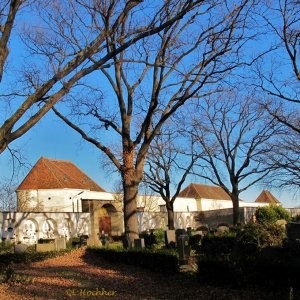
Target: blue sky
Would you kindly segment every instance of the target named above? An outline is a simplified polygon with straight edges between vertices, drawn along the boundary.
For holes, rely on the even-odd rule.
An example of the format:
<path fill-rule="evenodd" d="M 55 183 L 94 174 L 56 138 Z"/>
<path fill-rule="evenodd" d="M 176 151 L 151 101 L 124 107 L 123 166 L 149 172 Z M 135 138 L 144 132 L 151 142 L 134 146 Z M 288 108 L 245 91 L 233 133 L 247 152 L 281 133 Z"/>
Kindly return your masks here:
<path fill-rule="evenodd" d="M 11 148 L 21 149 L 24 157 L 32 167 L 41 156 L 51 158 L 69 160 L 73 162 L 89 176 L 101 186 L 108 191 L 114 191 L 114 186 L 119 179 L 117 174 L 108 173 L 103 170 L 100 151 L 94 146 L 83 141 L 78 134 L 73 131 L 54 116 L 53 113 L 49 113 L 46 117 L 39 122 L 31 131 L 21 138 L 10 145 Z M 296 199 L 292 192 L 276 190 L 271 190 L 274 195 L 282 202 L 284 206 L 289 207 L 300 205 L 300 196 Z M 11 177 L 12 168 L 9 162 L 10 158 L 8 151 L 0 155 L 0 179 Z M 24 58 L 20 55 L 21 51 L 21 47 L 19 47 L 19 40 L 11 40 L 11 50 L 9 63 L 14 63 L 14 67 L 18 67 Z M 256 188 L 252 188 L 242 194 L 241 198 L 247 201 L 254 201 L 264 187 L 257 186 Z M 29 170 L 22 170 L 22 172 L 15 183 L 19 184 Z M 196 182 L 201 183 L 200 179 L 191 178 L 186 182 L 185 186 L 191 182 Z M 250 46 L 247 50 L 252 54 L 253 50 Z M 26 14 L 22 16 L 26 20 Z"/>
<path fill-rule="evenodd" d="M 51 113 L 50 113 L 32 129 L 29 133 L 10 145 L 13 149 L 21 148 L 24 156 L 28 163 L 33 166 L 41 156 L 58 159 L 69 160 L 74 163 L 91 178 L 107 191 L 115 191 L 114 188 L 119 179 L 117 174 L 109 173 L 104 170 L 102 165 L 100 151 L 94 146 L 82 140 L 79 135 L 66 126 Z M 270 190 L 282 203 L 284 207 L 292 207 L 300 205 L 299 193 L 298 198 L 291 192 L 279 190 Z M 5 151 L 0 157 L 0 179 L 10 177 L 12 169 L 10 163 L 9 151 Z M 241 195 L 241 198 L 246 201 L 254 201 L 264 187 L 257 186 L 248 190 Z M 29 170 L 24 168 L 16 181 L 17 184 L 21 183 Z M 184 186 L 192 182 L 210 184 L 195 178 L 189 178 Z"/>

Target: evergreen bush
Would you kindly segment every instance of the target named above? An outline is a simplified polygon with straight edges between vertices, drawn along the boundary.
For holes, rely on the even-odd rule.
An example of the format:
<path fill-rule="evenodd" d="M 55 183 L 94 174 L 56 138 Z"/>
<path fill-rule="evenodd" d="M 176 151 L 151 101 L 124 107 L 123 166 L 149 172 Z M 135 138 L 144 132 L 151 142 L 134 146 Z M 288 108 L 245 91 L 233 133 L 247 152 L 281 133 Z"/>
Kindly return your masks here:
<path fill-rule="evenodd" d="M 253 255 L 259 251 L 263 248 L 271 246 L 282 246 L 286 238 L 286 229 L 280 225 L 267 223 L 268 224 L 253 223 L 249 223 L 242 228 L 239 232 L 237 236 L 236 243 L 237 248 L 236 249 L 237 254 L 242 255 L 249 255 L 249 256 Z"/>
<path fill-rule="evenodd" d="M 87 251 L 102 257 L 112 263 L 121 263 L 138 266 L 144 268 L 157 272 L 161 273 L 170 274 L 175 274 L 178 270 L 178 259 L 175 251 L 167 250 L 161 250 L 139 249 L 125 249 L 121 248 L 117 249 L 103 248 L 87 248 Z"/>
<path fill-rule="evenodd" d="M 265 206 L 257 208 L 255 214 L 257 222 L 261 223 L 262 224 L 270 224 L 274 223 L 279 220 L 282 219 L 286 220 L 288 223 L 291 219 L 291 217 L 289 213 L 281 206 L 273 205 L 269 205 L 271 206 Z"/>

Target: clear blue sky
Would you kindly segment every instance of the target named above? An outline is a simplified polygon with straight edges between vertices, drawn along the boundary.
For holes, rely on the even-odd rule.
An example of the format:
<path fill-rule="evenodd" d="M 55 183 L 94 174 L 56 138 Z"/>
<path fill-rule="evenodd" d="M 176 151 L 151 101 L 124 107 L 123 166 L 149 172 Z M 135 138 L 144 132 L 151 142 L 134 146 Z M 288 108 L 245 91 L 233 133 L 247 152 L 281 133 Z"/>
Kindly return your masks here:
<path fill-rule="evenodd" d="M 118 174 L 106 174 L 102 167 L 100 150 L 98 150 L 92 145 L 82 140 L 78 134 L 73 131 L 59 120 L 51 113 L 50 113 L 24 136 L 10 145 L 11 148 L 22 149 L 22 155 L 32 167 L 41 156 L 58 159 L 69 160 L 74 163 L 103 188 L 108 191 L 114 191 L 114 185 L 119 179 Z M 300 205 L 300 196 L 298 193 L 298 198 L 294 196 L 293 192 L 274 190 L 270 190 L 282 203 L 286 207 L 291 207 Z M 6 151 L 0 155 L 0 183 L 5 178 L 10 178 L 12 171 L 12 167 L 9 162 L 10 158 L 8 151 Z M 11 41 L 10 63 L 14 63 L 15 67 L 21 62 L 23 58 L 20 54 L 21 48 L 17 39 Z M 241 199 L 248 201 L 254 201 L 264 187 L 257 186 L 256 188 L 252 188 L 242 194 Z M 23 180 L 29 169 L 23 169 L 16 182 L 18 184 Z M 200 179 L 196 180 L 191 179 L 186 182 L 185 186 L 191 182 L 196 182 L 201 183 Z M 248 48 L 249 54 L 252 54 L 252 49 Z M 26 13 L 22 16 L 26 20 Z"/>

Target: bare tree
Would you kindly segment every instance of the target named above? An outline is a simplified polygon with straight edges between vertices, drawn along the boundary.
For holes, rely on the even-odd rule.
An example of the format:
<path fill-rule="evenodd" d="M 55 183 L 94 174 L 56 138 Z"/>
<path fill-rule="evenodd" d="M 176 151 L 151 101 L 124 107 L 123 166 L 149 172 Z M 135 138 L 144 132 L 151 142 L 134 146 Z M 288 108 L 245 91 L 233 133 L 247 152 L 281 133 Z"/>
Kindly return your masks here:
<path fill-rule="evenodd" d="M 17 205 L 16 200 L 15 189 L 16 185 L 9 180 L 6 180 L 4 183 L 3 181 L 0 187 L 0 209 L 3 211 L 13 211 L 16 209 Z"/>
<path fill-rule="evenodd" d="M 200 1 L 201 5 L 195 7 L 194 1 L 167 1 L 156 18 L 163 20 L 173 19 L 180 11 L 190 11 L 184 17 L 150 39 L 137 43 L 130 49 L 114 56 L 111 68 L 101 69 L 102 75 L 99 79 L 100 83 L 106 79 L 111 88 L 100 96 L 95 94 L 82 101 L 80 106 L 73 106 L 73 116 L 66 117 L 55 109 L 57 115 L 82 136 L 86 140 L 104 152 L 121 174 L 124 194 L 124 212 L 125 230 L 130 236 L 131 241 L 138 236 L 138 226 L 136 214 L 136 199 L 139 185 L 143 177 L 144 164 L 151 143 L 155 137 L 161 130 L 164 123 L 189 100 L 200 98 L 204 95 L 216 92 L 218 88 L 215 84 L 220 81 L 241 63 L 241 49 L 245 42 L 244 37 L 250 2 L 246 0 L 234 3 L 223 1 Z M 136 20 L 128 18 L 128 23 L 123 23 L 120 29 L 121 35 L 111 34 L 109 40 L 108 55 L 118 47 L 123 48 L 124 40 L 121 36 L 126 36 L 129 24 Z"/>
<path fill-rule="evenodd" d="M 22 5 L 27 1 L 25 0 L 3 0 L 0 4 L 0 82 L 1 82 L 3 74 L 4 68 L 5 63 L 6 63 L 9 52 L 8 44 L 17 14 Z"/>
<path fill-rule="evenodd" d="M 300 4 L 299 0 L 279 0 L 275 1 L 266 1 L 264 13 L 262 16 L 269 30 L 269 33 L 272 38 L 273 43 L 272 47 L 276 50 L 270 52 L 261 68 L 258 68 L 259 82 L 258 86 L 265 92 L 271 100 L 267 101 L 265 107 L 270 114 L 280 122 L 292 130 L 300 134 L 300 125 L 299 108 L 300 100 L 299 96 L 300 70 L 299 60 L 300 40 Z"/>
<path fill-rule="evenodd" d="M 276 187 L 295 188 L 299 188 L 299 177 L 300 167 L 298 162 L 299 158 L 300 122 L 300 99 L 299 95 L 300 91 L 300 67 L 299 63 L 300 37 L 300 4 L 299 0 L 277 0 L 275 1 L 265 1 L 265 7 L 264 14 L 262 15 L 270 35 L 274 50 L 268 54 L 257 72 L 259 80 L 258 86 L 266 95 L 267 100 L 263 105 L 270 115 L 286 126 L 286 134 L 272 145 L 273 154 L 266 158 L 266 160 L 274 170 L 273 174 L 270 178 L 270 184 Z"/>
<path fill-rule="evenodd" d="M 300 185 L 300 154 L 299 133 L 291 131 L 287 128 L 285 135 L 283 135 L 271 145 L 273 151 L 265 158 L 266 164 L 267 162 L 272 170 L 273 170 L 271 175 L 266 182 L 267 184 L 276 188 L 282 189 L 283 188 L 291 190 L 295 193 L 299 191 Z"/>
<path fill-rule="evenodd" d="M 9 39 L 18 39 L 13 29 L 14 22 L 18 11 L 26 1 L 16 0 L 1 1 L 0 8 L 1 36 L 0 43 L 0 75 L 4 74 L 6 78 L 2 78 L 0 94 L 2 111 L 0 133 L 0 154 L 4 151 L 10 143 L 20 137 L 33 127 L 52 107 L 66 95 L 82 85 L 84 78 L 106 67 L 112 62 L 112 58 L 142 39 L 158 33 L 180 19 L 190 10 L 203 1 L 189 1 L 169 17 L 162 13 L 167 5 L 162 2 L 147 8 L 143 1 L 135 0 L 122 1 L 118 0 L 102 1 L 76 0 L 32 1 L 30 9 L 30 17 L 19 23 L 26 23 L 27 27 L 20 34 L 19 50 L 23 51 L 24 61 L 24 66 L 15 66 L 11 68 L 7 68 L 8 74 L 2 72 L 8 57 L 8 46 Z M 176 9 L 177 1 L 167 1 L 170 5 L 170 9 Z M 16 82 L 9 82 L 14 78 Z M 120 39 L 121 43 L 115 43 Z"/>
<path fill-rule="evenodd" d="M 180 192 L 182 187 L 191 171 L 199 156 L 193 148 L 193 141 L 189 141 L 187 137 L 179 133 L 178 129 L 169 131 L 164 130 L 161 134 L 157 135 L 149 149 L 149 152 L 146 160 L 144 177 L 143 181 L 156 193 L 160 195 L 164 201 L 165 201 L 168 215 L 168 229 L 174 229 L 174 208 L 173 210 L 174 203 Z"/>
<path fill-rule="evenodd" d="M 244 95 L 231 92 L 233 93 L 225 93 L 216 98 L 211 97 L 199 105 L 199 114 L 193 121 L 193 130 L 191 133 L 198 141 L 201 148 L 204 153 L 199 160 L 200 172 L 196 172 L 199 176 L 218 186 L 222 187 L 231 198 L 233 205 L 233 223 L 236 224 L 240 222 L 239 209 L 239 198 L 241 193 L 266 177 L 271 171 L 270 167 L 264 163 L 264 158 L 272 151 L 268 143 L 275 139 L 279 131 L 279 127 L 274 118 L 268 118 L 268 114 L 257 105 L 255 103 L 255 95 Z"/>

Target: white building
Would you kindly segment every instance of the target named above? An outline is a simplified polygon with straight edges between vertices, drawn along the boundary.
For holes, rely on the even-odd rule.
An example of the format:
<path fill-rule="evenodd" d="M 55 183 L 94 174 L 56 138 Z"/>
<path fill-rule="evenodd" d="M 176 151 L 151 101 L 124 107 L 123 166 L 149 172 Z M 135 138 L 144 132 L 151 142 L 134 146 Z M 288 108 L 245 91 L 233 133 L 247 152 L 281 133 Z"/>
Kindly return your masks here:
<path fill-rule="evenodd" d="M 122 194 L 111 193 L 107 192 L 90 178 L 70 161 L 49 159 L 41 157 L 16 190 L 18 205 L 17 212 L 0 212 L 0 230 L 3 240 L 13 240 L 17 242 L 34 243 L 41 238 L 53 238 L 61 236 L 70 237 L 85 234 L 96 237 L 102 234 L 115 235 L 120 235 L 124 232 L 123 217 L 123 203 Z M 208 212 L 212 215 L 221 216 L 223 211 L 227 210 L 227 218 L 231 214 L 232 202 L 230 198 L 223 189 L 219 187 L 197 184 L 191 184 L 179 194 L 174 204 L 175 220 L 175 228 L 197 227 L 197 219 L 200 213 Z M 159 196 L 139 195 L 137 201 L 137 212 L 140 231 L 155 228 L 166 228 L 167 218 L 164 200 Z M 240 207 L 256 207 L 279 201 L 264 190 L 256 202 L 250 203 L 240 200 Z"/>

